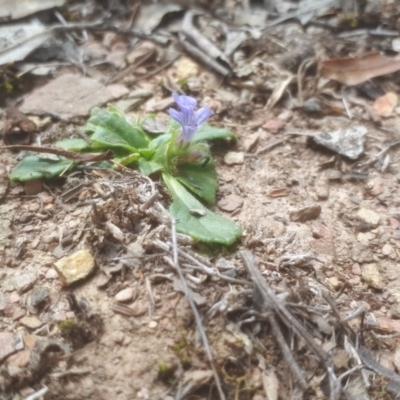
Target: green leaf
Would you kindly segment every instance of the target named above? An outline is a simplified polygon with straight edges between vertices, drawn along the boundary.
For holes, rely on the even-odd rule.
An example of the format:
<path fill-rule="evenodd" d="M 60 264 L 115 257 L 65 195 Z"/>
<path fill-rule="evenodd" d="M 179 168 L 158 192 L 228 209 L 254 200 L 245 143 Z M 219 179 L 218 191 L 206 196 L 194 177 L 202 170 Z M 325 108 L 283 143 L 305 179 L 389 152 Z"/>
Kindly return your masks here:
<path fill-rule="evenodd" d="M 218 128 L 211 126 L 205 124 L 200 127 L 193 136 L 192 143 L 195 143 L 203 141 L 222 139 L 236 141 L 236 137 L 229 129 L 223 128 Z"/>
<path fill-rule="evenodd" d="M 158 163 L 152 161 L 148 161 L 144 158 L 140 158 L 138 163 L 139 169 L 142 173 L 146 175 L 150 175 L 163 169 L 163 166 Z"/>
<path fill-rule="evenodd" d="M 178 180 L 194 193 L 209 204 L 215 204 L 215 196 L 217 185 L 217 183 L 214 160 L 210 157 L 205 165 L 197 164 L 186 164 L 179 166 L 179 170 L 177 178 Z"/>
<path fill-rule="evenodd" d="M 172 135 L 170 133 L 166 133 L 157 137 L 150 142 L 149 147 L 151 149 L 156 149 L 167 142 L 167 141 L 171 139 Z"/>
<path fill-rule="evenodd" d="M 82 138 L 70 138 L 68 139 L 64 139 L 55 143 L 56 146 L 64 149 L 68 151 L 80 152 L 86 150 L 90 150 L 91 146 L 90 145 L 87 141 Z"/>
<path fill-rule="evenodd" d="M 172 195 L 173 201 L 170 207 L 170 213 L 177 221 L 177 231 L 191 236 L 198 241 L 212 243 L 218 243 L 226 245 L 232 245 L 242 234 L 240 227 L 232 221 L 212 212 L 203 206 L 204 205 L 188 192 L 174 177 L 167 173 L 163 173 L 163 179 Z"/>
<path fill-rule="evenodd" d="M 93 132 L 91 138 L 94 148 L 102 148 L 120 150 L 124 150 L 128 152 L 137 152 L 137 149 L 143 149 L 148 147 L 150 140 L 139 125 L 132 125 L 121 112 L 115 108 L 111 107 L 107 110 L 96 109 L 91 113 L 93 114 L 84 128 L 86 132 Z"/>
<path fill-rule="evenodd" d="M 153 149 L 137 149 L 138 153 L 143 157 L 148 160 L 152 158 L 156 151 Z"/>
<path fill-rule="evenodd" d="M 140 154 L 136 153 L 132 153 L 127 156 L 119 157 L 115 157 L 114 160 L 117 163 L 124 166 L 128 166 L 132 164 L 137 163 L 140 158 Z"/>
<path fill-rule="evenodd" d="M 78 163 L 64 158 L 57 160 L 46 159 L 35 156 L 28 156 L 21 161 L 10 173 L 10 181 L 19 181 L 23 182 L 36 179 L 48 179 L 60 175 L 64 172 L 72 170 Z"/>

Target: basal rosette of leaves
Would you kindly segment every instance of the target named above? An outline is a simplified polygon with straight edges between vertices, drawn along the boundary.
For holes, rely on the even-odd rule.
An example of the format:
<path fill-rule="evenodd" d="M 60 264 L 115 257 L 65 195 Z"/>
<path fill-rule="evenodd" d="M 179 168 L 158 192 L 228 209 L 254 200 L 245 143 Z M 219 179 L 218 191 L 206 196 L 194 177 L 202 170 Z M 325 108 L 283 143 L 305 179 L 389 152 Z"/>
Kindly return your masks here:
<path fill-rule="evenodd" d="M 227 129 L 212 127 L 203 123 L 213 114 L 207 106 L 196 109 L 197 101 L 192 97 L 173 94 L 178 109 L 171 108 L 169 111 L 172 121 L 164 134 L 153 138 L 142 128 L 140 121 L 131 124 L 123 113 L 111 106 L 107 109 L 95 109 L 83 130 L 90 135 L 90 143 L 81 138 L 64 139 L 55 145 L 70 152 L 95 153 L 112 150 L 114 156 L 111 163 L 103 160 L 102 165 L 108 167 L 115 165 L 132 166 L 137 165 L 140 171 L 147 175 L 160 174 L 171 194 L 172 202 L 169 210 L 177 222 L 176 227 L 178 232 L 188 234 L 198 241 L 231 245 L 241 236 L 241 229 L 236 223 L 208 209 L 204 204 L 214 205 L 217 186 L 215 166 L 208 143 L 211 139 L 236 140 L 235 135 Z M 28 156 L 9 174 L 12 181 L 24 181 L 55 177 L 72 170 L 78 165 L 79 161 L 53 155 L 49 157 Z"/>

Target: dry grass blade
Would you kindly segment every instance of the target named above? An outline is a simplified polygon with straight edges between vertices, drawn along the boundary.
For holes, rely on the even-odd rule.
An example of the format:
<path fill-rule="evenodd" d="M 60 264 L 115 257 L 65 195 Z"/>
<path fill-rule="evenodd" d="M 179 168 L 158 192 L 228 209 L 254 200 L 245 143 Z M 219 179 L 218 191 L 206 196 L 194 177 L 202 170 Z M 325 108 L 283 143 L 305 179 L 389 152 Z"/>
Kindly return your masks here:
<path fill-rule="evenodd" d="M 264 306 L 275 312 L 286 326 L 294 331 L 299 337 L 303 339 L 310 349 L 316 355 L 320 362 L 324 367 L 329 377 L 330 389 L 330 400 L 336 400 L 340 399 L 341 389 L 340 383 L 334 373 L 332 363 L 327 353 L 316 344 L 312 336 L 302 324 L 289 311 L 284 304 L 275 294 L 269 286 L 255 264 L 251 253 L 247 251 L 242 251 L 241 256 L 251 276 L 252 281 L 259 292 L 264 302 Z M 299 368 L 296 363 L 292 364 L 293 360 L 293 356 L 287 350 L 287 345 L 283 346 L 280 340 L 278 340 L 284 356 L 297 380 L 301 383 L 301 375 L 298 375 Z"/>
<path fill-rule="evenodd" d="M 171 229 L 173 249 L 173 259 L 178 276 L 182 283 L 183 289 L 187 298 L 195 318 L 196 324 L 199 330 L 200 335 L 205 349 L 206 354 L 211 366 L 214 376 L 220 399 L 222 400 L 226 400 L 218 373 L 214 365 L 211 351 L 207 337 L 201 319 L 200 315 L 195 304 L 194 300 L 190 294 L 188 287 L 181 269 L 180 269 L 178 257 L 178 248 L 176 234 L 176 223 L 174 219 L 171 219 Z"/>

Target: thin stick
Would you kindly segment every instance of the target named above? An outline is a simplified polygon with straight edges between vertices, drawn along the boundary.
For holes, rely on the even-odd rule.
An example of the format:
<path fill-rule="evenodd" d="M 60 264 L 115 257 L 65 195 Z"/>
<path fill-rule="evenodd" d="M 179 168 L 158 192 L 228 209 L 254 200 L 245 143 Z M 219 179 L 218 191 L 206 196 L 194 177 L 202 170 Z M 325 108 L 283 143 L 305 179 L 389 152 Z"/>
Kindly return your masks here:
<path fill-rule="evenodd" d="M 181 281 L 182 285 L 186 298 L 187 298 L 195 318 L 196 323 L 204 346 L 207 357 L 209 361 L 214 374 L 216 384 L 219 394 L 220 400 L 226 400 L 225 394 L 224 394 L 219 376 L 214 365 L 211 350 L 209 346 L 208 339 L 202 324 L 201 318 L 193 299 L 190 295 L 184 276 L 181 269 L 179 265 L 178 254 L 178 249 L 176 233 L 176 222 L 174 218 L 171 218 L 171 230 L 173 249 L 173 260 L 178 274 Z"/>
<path fill-rule="evenodd" d="M 317 345 L 311 335 L 301 323 L 288 311 L 283 302 L 279 300 L 267 283 L 261 273 L 255 265 L 252 254 L 247 251 L 242 251 L 241 256 L 251 276 L 253 282 L 263 299 L 266 306 L 276 313 L 285 324 L 290 328 L 301 338 L 302 338 L 309 347 L 318 358 L 320 362 L 328 373 L 330 385 L 330 396 L 331 400 L 336 400 L 340 398 L 341 388 L 340 383 L 334 373 L 331 360 L 329 358 L 328 354 Z M 294 373 L 293 367 L 291 366 L 292 372 Z"/>
<path fill-rule="evenodd" d="M 272 143 L 267 145 L 260 149 L 254 154 L 259 155 L 274 148 L 275 147 L 286 142 L 289 139 L 287 138 L 283 138 L 285 139 L 278 140 Z"/>
<path fill-rule="evenodd" d="M 300 368 L 296 362 L 284 338 L 280 328 L 276 320 L 275 316 L 271 313 L 267 317 L 272 329 L 275 338 L 280 346 L 283 355 L 289 367 L 304 391 L 309 387 L 304 376 Z"/>

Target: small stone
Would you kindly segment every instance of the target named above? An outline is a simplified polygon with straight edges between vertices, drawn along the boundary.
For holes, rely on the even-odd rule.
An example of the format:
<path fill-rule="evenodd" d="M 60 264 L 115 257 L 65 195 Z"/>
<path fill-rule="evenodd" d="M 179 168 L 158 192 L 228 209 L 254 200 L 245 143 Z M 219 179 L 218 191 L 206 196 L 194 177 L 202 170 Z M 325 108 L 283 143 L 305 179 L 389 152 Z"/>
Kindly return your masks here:
<path fill-rule="evenodd" d="M 400 221 L 398 219 L 391 217 L 389 217 L 389 222 L 392 229 L 395 230 L 399 229 L 400 225 Z"/>
<path fill-rule="evenodd" d="M 44 305 L 49 299 L 49 290 L 46 288 L 36 287 L 33 291 L 31 295 L 31 305 L 34 307 L 38 307 Z"/>
<path fill-rule="evenodd" d="M 85 278 L 92 272 L 95 266 L 95 262 L 92 256 L 89 251 L 85 250 L 81 250 L 69 256 L 64 257 L 55 263 L 55 267 L 58 273 L 60 279 L 62 283 L 66 286 L 70 285 L 75 282 Z"/>
<path fill-rule="evenodd" d="M 313 237 L 317 239 L 326 238 L 332 238 L 332 234 L 331 233 L 327 227 L 321 223 L 317 222 L 313 222 L 311 225 L 311 230 Z"/>
<path fill-rule="evenodd" d="M 115 330 L 117 331 L 113 331 L 110 335 L 112 340 L 115 344 L 122 344 L 123 340 L 124 342 L 125 337 L 124 333 L 121 331 Z"/>
<path fill-rule="evenodd" d="M 400 319 L 400 304 L 398 303 L 396 303 L 392 305 L 390 309 L 390 316 L 395 319 Z"/>
<path fill-rule="evenodd" d="M 158 323 L 155 321 L 150 321 L 149 326 L 148 324 L 149 328 L 154 329 L 157 327 Z"/>
<path fill-rule="evenodd" d="M 392 246 L 389 244 L 385 244 L 382 248 L 382 254 L 386 256 L 388 256 L 392 254 L 394 254 L 394 250 Z"/>
<path fill-rule="evenodd" d="M 15 303 L 19 303 L 21 297 L 18 293 L 18 292 L 15 291 L 11 293 L 8 300 L 10 301 L 8 302 Z"/>
<path fill-rule="evenodd" d="M 361 275 L 362 271 L 361 273 L 361 268 L 359 264 L 357 263 L 355 263 L 352 267 L 352 273 L 355 275 Z"/>
<path fill-rule="evenodd" d="M 268 221 L 267 225 L 271 235 L 271 237 L 276 238 L 277 238 L 285 234 L 286 232 L 286 227 L 284 223 L 280 221 L 273 218 L 272 218 Z"/>
<path fill-rule="evenodd" d="M 381 290 L 384 286 L 382 277 L 380 273 L 378 265 L 374 263 L 369 263 L 371 264 L 366 264 L 362 266 L 362 277 L 366 284 L 371 287 L 377 289 Z"/>
<path fill-rule="evenodd" d="M 239 165 L 244 163 L 244 153 L 242 152 L 228 152 L 225 156 L 224 158 L 224 162 L 228 165 Z"/>
<path fill-rule="evenodd" d="M 290 219 L 295 222 L 306 222 L 306 221 L 318 218 L 321 213 L 321 207 L 319 204 L 315 204 L 300 209 L 298 210 L 294 210 L 289 213 Z"/>
<path fill-rule="evenodd" d="M 254 149 L 254 148 L 258 141 L 260 136 L 260 132 L 256 132 L 252 134 L 247 136 L 246 137 L 243 142 L 244 151 L 249 152 Z"/>
<path fill-rule="evenodd" d="M 361 280 L 360 276 L 353 276 L 353 278 L 352 278 L 347 281 L 350 285 L 354 286 L 359 284 L 361 281 Z"/>
<path fill-rule="evenodd" d="M 16 275 L 13 280 L 14 287 L 19 293 L 23 293 L 30 289 L 31 289 L 37 278 L 36 274 L 32 273 L 22 273 L 24 274 Z"/>
<path fill-rule="evenodd" d="M 222 257 L 221 257 L 216 261 L 215 266 L 218 269 L 226 270 L 235 269 L 236 267 L 233 261 L 227 259 Z"/>
<path fill-rule="evenodd" d="M 16 352 L 15 342 L 14 334 L 10 332 L 0 332 L 0 363 L 6 358 L 10 355 Z"/>
<path fill-rule="evenodd" d="M 132 300 L 135 293 L 135 289 L 130 287 L 122 290 L 115 295 L 115 300 L 119 302 L 127 302 Z"/>
<path fill-rule="evenodd" d="M 337 277 L 333 276 L 328 279 L 328 284 L 332 289 L 336 290 L 340 288 L 341 287 L 341 283 L 339 279 Z"/>
<path fill-rule="evenodd" d="M 55 242 L 57 242 L 59 239 L 59 234 L 57 232 L 53 232 L 53 233 L 47 235 L 43 235 L 42 238 L 42 242 L 45 244 L 49 244 Z"/>
<path fill-rule="evenodd" d="M 383 189 L 381 185 L 379 183 L 375 183 L 372 187 L 370 191 L 368 192 L 373 196 L 378 196 L 383 193 Z"/>
<path fill-rule="evenodd" d="M 235 194 L 231 194 L 221 199 L 217 204 L 220 209 L 227 212 L 232 212 L 239 208 L 243 206 L 244 200 L 239 196 Z"/>
<path fill-rule="evenodd" d="M 380 220 L 380 215 L 373 211 L 365 208 L 360 208 L 360 209 L 357 214 L 358 217 L 360 221 L 364 223 L 370 227 L 370 229 L 376 228 L 379 224 Z"/>
<path fill-rule="evenodd" d="M 15 354 L 9 357 L 6 362 L 8 365 L 17 367 L 22 368 L 26 367 L 30 360 L 31 354 L 36 342 L 38 337 L 33 335 L 27 335 L 23 337 L 24 346 L 23 350 L 19 351 Z"/>
<path fill-rule="evenodd" d="M 352 252 L 351 257 L 354 262 L 361 263 L 369 263 L 374 261 L 374 255 L 371 248 L 366 245 L 361 245 L 355 244 L 352 250 Z"/>
<path fill-rule="evenodd" d="M 327 169 L 325 173 L 325 177 L 330 181 L 341 181 L 342 177 L 342 175 L 341 171 L 334 169 Z"/>
<path fill-rule="evenodd" d="M 58 277 L 57 271 L 55 269 L 51 268 L 49 268 L 45 275 L 46 279 L 50 280 L 57 279 Z"/>
<path fill-rule="evenodd" d="M 22 318 L 21 317 L 20 322 L 21 324 L 30 329 L 34 330 L 42 326 L 43 324 L 44 323 L 37 318 L 33 316 L 26 316 Z"/>
<path fill-rule="evenodd" d="M 272 134 L 276 134 L 278 133 L 285 127 L 286 123 L 286 122 L 279 119 L 271 119 L 262 125 L 262 127 Z"/>
<path fill-rule="evenodd" d="M 12 320 L 16 321 L 20 319 L 21 318 L 26 315 L 26 310 L 18 306 L 13 309 L 12 317 L 11 315 Z"/>
<path fill-rule="evenodd" d="M 329 197 L 329 188 L 326 186 L 318 186 L 316 189 L 316 194 L 318 199 L 321 200 L 327 200 Z"/>
<path fill-rule="evenodd" d="M 31 387 L 26 387 L 21 389 L 20 388 L 19 392 L 18 392 L 21 397 L 25 399 L 30 397 L 27 397 L 35 393 L 37 391 Z"/>
<path fill-rule="evenodd" d="M 53 315 L 52 320 L 56 323 L 62 322 L 66 321 L 67 318 L 66 313 L 61 311 L 62 312 L 57 312 Z"/>
<path fill-rule="evenodd" d="M 101 274 L 97 279 L 96 284 L 97 288 L 101 289 L 105 288 L 110 281 L 112 277 L 109 275 Z"/>

